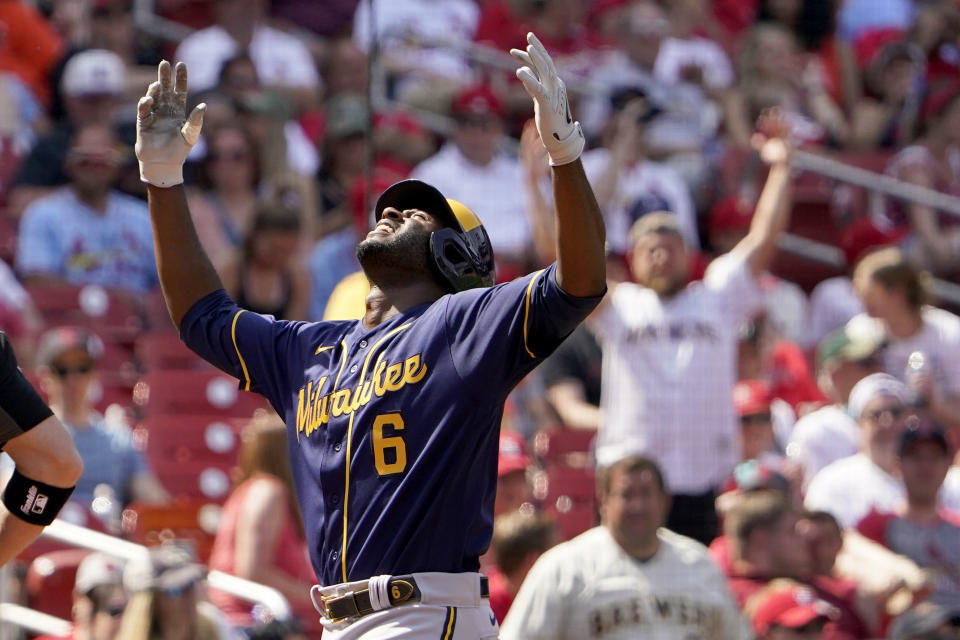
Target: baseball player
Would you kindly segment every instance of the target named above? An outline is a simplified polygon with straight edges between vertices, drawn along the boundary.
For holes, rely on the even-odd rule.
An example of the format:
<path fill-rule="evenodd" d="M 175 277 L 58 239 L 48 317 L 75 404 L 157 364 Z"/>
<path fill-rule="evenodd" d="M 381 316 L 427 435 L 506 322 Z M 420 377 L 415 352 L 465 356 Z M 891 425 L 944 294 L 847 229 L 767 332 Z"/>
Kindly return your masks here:
<path fill-rule="evenodd" d="M 74 486 L 82 473 L 82 461 L 68 432 L 22 374 L 6 334 L 0 330 L 0 446 L 14 461 L 15 467 L 11 477 L 3 491 L 2 500 L 5 509 L 0 510 L 0 565 L 4 564 L 22 551 L 53 521 L 72 493 Z"/>
<path fill-rule="evenodd" d="M 376 202 L 377 225 L 357 247 L 357 256 L 371 285 L 363 320 L 312 323 L 282 322 L 241 309 L 229 299 L 197 240 L 182 189 L 182 162 L 200 133 L 204 106 L 198 106 L 185 121 L 187 68 L 161 61 L 158 78 L 138 105 L 137 153 L 143 180 L 147 183 L 159 273 L 168 309 L 187 346 L 239 380 L 241 388 L 265 395 L 288 425 L 289 450 L 312 561 L 319 583 L 311 592 L 329 638 L 496 638 L 498 629 L 478 560 L 491 539 L 500 423 L 505 399 L 513 386 L 555 348 L 598 303 L 605 290 L 603 221 L 579 160 L 585 142 L 579 125 L 570 115 L 565 87 L 543 45 L 530 33 L 526 51 L 511 51 L 522 64 L 516 73 L 534 100 L 537 126 L 553 167 L 558 261 L 542 271 L 493 287 L 493 253 L 483 225 L 467 207 L 419 181 L 402 181 L 388 188 Z"/>

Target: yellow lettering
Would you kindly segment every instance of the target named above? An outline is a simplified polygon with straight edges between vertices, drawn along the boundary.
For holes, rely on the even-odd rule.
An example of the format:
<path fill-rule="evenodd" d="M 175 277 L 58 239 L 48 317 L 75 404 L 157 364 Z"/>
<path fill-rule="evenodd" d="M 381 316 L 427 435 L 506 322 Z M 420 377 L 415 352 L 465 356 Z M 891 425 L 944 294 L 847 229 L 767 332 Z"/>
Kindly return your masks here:
<path fill-rule="evenodd" d="M 319 422 L 318 425 L 324 425 L 328 423 L 330 418 L 329 404 L 330 394 L 323 396 L 321 403 Z"/>
<path fill-rule="evenodd" d="M 332 394 L 332 406 L 331 417 L 337 417 L 349 413 L 350 406 L 351 392 L 349 389 L 343 389 Z"/>
<path fill-rule="evenodd" d="M 396 391 L 402 388 L 403 368 L 403 363 L 397 363 L 389 366 L 386 370 L 386 378 L 384 386 L 387 391 Z"/>
<path fill-rule="evenodd" d="M 384 384 L 384 371 L 386 367 L 386 362 L 378 359 L 373 375 L 374 391 L 377 397 L 382 397 L 386 390 Z"/>
<path fill-rule="evenodd" d="M 299 392 L 299 396 L 296 419 L 297 436 L 299 441 L 299 433 L 305 430 L 306 423 L 309 411 L 308 412 L 309 406 L 305 407 L 304 404 L 305 400 L 305 390 L 302 386 Z M 309 392 L 307 392 L 306 397 L 309 398 Z"/>
<path fill-rule="evenodd" d="M 419 354 L 412 356 L 405 361 L 404 379 L 404 383 L 409 384 L 418 382 L 425 376 L 427 369 L 425 365 L 421 366 Z"/>

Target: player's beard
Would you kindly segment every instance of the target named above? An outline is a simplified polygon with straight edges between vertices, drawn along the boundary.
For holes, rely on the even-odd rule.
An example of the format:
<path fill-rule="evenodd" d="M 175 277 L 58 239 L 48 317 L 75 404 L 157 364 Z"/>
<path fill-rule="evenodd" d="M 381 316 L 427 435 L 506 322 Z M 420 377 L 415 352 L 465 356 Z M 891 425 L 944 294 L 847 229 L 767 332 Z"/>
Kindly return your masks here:
<path fill-rule="evenodd" d="M 672 274 L 664 275 L 651 276 L 642 284 L 653 291 L 661 298 L 670 298 L 680 291 L 683 287 L 685 278 L 678 277 Z"/>
<path fill-rule="evenodd" d="M 356 256 L 367 277 L 374 283 L 383 284 L 395 282 L 408 284 L 412 276 L 422 276 L 431 277 L 428 261 L 429 254 L 430 232 L 408 232 L 398 233 L 385 239 L 366 239 L 359 243 L 356 249 Z"/>

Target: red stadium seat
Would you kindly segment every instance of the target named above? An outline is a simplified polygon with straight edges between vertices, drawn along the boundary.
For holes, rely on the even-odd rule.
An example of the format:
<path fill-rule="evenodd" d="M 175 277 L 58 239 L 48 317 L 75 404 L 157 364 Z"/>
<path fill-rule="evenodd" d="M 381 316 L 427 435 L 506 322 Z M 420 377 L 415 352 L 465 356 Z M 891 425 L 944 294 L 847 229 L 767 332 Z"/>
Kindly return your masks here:
<path fill-rule="evenodd" d="M 106 341 L 131 343 L 143 327 L 143 318 L 139 303 L 132 295 L 95 286 L 78 286 L 56 283 L 29 283 L 25 286 L 46 325 L 50 326 L 65 325 L 75 325 L 94 329 Z"/>
<path fill-rule="evenodd" d="M 184 345 L 175 332 L 162 330 L 144 334 L 138 337 L 134 349 L 134 354 L 143 372 L 163 369 L 208 369 L 212 367 Z"/>
<path fill-rule="evenodd" d="M 200 414 L 230 417 L 248 418 L 258 409 L 269 409 L 269 405 L 263 397 L 253 393 L 239 390 L 237 380 L 215 370 L 159 370 L 146 373 L 136 384 L 134 391 L 134 404 L 144 417 L 166 414 Z"/>
<path fill-rule="evenodd" d="M 134 503 L 124 510 L 122 518 L 122 527 L 125 537 L 136 543 L 151 546 L 173 541 L 192 549 L 197 560 L 204 563 L 208 561 L 220 516 L 220 505 L 201 499 L 179 499 L 168 505 L 149 505 Z"/>
<path fill-rule="evenodd" d="M 134 428 L 133 439 L 136 446 L 144 452 L 150 461 L 173 461 L 181 464 L 206 463 L 229 467 L 236 462 L 240 441 L 239 432 L 248 421 L 247 419 L 225 419 L 219 415 L 161 415 L 144 420 Z"/>
<path fill-rule="evenodd" d="M 572 504 L 568 510 L 561 511 L 555 507 L 547 509 L 546 512 L 554 521 L 557 533 L 558 542 L 568 540 L 593 527 L 598 523 L 596 511 L 592 504 Z"/>
<path fill-rule="evenodd" d="M 558 428 L 541 430 L 534 436 L 533 443 L 534 454 L 537 459 L 544 467 L 563 466 L 570 466 L 579 467 L 588 464 L 589 456 L 593 441 L 596 435 L 596 431 Z"/>
<path fill-rule="evenodd" d="M 87 549 L 70 548 L 47 552 L 33 559 L 28 569 L 26 578 L 27 606 L 37 610 L 62 619 L 71 620 L 72 596 L 78 566 L 91 551 Z"/>
<path fill-rule="evenodd" d="M 558 534 L 563 540 L 567 540 L 595 525 L 595 478 L 593 470 L 589 468 L 554 467 L 543 472 L 534 479 L 534 494 L 547 514 L 554 518 L 557 526 Z"/>

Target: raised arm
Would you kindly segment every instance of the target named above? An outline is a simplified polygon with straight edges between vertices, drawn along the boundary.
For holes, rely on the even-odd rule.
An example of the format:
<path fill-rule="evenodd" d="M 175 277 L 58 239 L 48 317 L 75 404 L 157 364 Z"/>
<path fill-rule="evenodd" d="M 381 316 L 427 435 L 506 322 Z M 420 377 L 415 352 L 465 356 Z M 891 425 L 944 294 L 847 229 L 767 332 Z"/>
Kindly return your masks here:
<path fill-rule="evenodd" d="M 517 71 L 517 75 L 534 101 L 537 129 L 549 156 L 553 179 L 557 256 L 557 283 L 571 295 L 585 297 L 601 295 L 606 289 L 604 248 L 605 234 L 603 220 L 592 189 L 586 177 L 579 158 L 584 146 L 584 137 L 579 123 L 572 120 L 565 86 L 547 52 L 534 34 L 529 33 L 527 51 L 511 50 L 511 54 L 524 64 Z"/>
<path fill-rule="evenodd" d="M 153 229 L 156 260 L 162 290 L 171 319 L 178 328 L 183 317 L 193 304 L 211 292 L 222 288 L 220 280 L 198 239 L 188 208 L 183 185 L 182 166 L 191 148 L 199 137 L 205 105 L 198 105 L 186 120 L 187 70 L 183 63 L 177 63 L 175 80 L 169 61 L 161 61 L 158 70 L 158 81 L 151 84 L 138 106 L 136 152 L 140 165 L 141 179 L 148 184 L 148 200 Z"/>
<path fill-rule="evenodd" d="M 789 124 L 780 109 L 772 109 L 761 114 L 758 124 L 758 131 L 750 141 L 760 153 L 761 159 L 770 166 L 767 179 L 759 198 L 747 236 L 737 244 L 734 250 L 744 255 L 754 276 L 758 276 L 768 268 L 776 251 L 778 238 L 788 226 L 791 206 L 790 166 L 792 147 L 789 137 Z"/>

